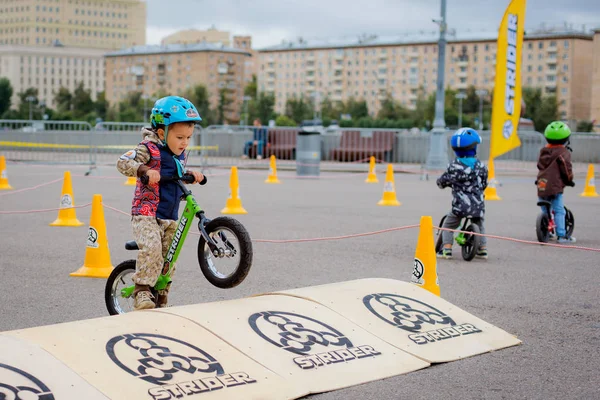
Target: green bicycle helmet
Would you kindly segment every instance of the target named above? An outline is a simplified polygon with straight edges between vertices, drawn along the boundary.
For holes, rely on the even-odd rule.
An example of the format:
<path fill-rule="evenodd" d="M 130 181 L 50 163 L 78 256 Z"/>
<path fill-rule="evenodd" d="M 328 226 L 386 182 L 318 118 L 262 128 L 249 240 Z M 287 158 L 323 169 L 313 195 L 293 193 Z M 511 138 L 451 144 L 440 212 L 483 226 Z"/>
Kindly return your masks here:
<path fill-rule="evenodd" d="M 544 135 L 548 143 L 553 144 L 564 144 L 568 141 L 571 134 L 570 128 L 564 123 L 560 121 L 553 121 L 545 128 Z"/>

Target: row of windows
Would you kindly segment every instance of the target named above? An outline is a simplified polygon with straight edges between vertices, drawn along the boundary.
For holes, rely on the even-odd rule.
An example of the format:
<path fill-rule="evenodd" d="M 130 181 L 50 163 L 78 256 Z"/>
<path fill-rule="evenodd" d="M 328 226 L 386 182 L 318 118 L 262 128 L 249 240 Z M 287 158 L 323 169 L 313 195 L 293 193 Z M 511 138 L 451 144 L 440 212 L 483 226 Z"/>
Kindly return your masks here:
<path fill-rule="evenodd" d="M 122 18 L 126 19 L 129 15 L 126 13 L 118 13 L 106 11 L 106 13 L 103 11 L 99 11 L 95 10 L 93 11 L 88 9 L 87 11 L 87 15 L 90 16 L 96 16 L 105 17 L 103 16 L 121 19 Z M 83 10 L 75 9 L 75 15 L 86 15 L 86 10 Z M 50 7 L 50 11 L 52 11 L 51 9 Z"/>
<path fill-rule="evenodd" d="M 105 5 L 107 8 L 111 6 L 118 9 L 122 8 L 126 9 L 134 6 L 132 6 L 125 4 L 121 4 L 121 2 L 112 0 L 113 1 L 99 2 L 97 0 L 91 1 L 69 0 L 69 4 L 73 4 L 78 5 L 91 7 L 90 6 L 104 7 Z M 57 3 L 60 0 L 56 0 Z"/>

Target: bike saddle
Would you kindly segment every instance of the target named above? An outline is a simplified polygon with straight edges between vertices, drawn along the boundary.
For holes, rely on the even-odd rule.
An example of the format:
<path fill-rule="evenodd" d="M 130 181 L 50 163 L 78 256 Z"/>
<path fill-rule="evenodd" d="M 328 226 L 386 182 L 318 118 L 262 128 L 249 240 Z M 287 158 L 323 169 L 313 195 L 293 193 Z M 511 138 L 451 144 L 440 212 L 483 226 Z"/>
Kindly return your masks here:
<path fill-rule="evenodd" d="M 136 242 L 137 241 L 131 240 L 133 241 L 127 241 L 125 244 L 125 249 L 128 250 L 139 250 L 139 248 Z"/>
<path fill-rule="evenodd" d="M 540 206 L 545 206 L 549 207 L 551 206 L 551 202 L 546 200 L 541 200 L 537 202 L 537 205 Z"/>

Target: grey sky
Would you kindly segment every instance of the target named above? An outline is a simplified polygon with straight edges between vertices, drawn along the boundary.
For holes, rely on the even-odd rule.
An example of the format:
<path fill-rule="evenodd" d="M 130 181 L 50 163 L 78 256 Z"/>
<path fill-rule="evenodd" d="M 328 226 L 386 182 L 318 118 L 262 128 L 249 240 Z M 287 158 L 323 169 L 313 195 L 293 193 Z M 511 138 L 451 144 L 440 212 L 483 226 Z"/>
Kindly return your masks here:
<path fill-rule="evenodd" d="M 362 34 L 392 35 L 406 32 L 423 30 L 432 31 L 438 28 L 431 20 L 440 16 L 440 0 L 219 0 L 147 0 L 148 15 L 147 26 L 147 40 L 149 44 L 157 44 L 164 36 L 183 29 L 206 29 L 214 25 L 217 29 L 228 31 L 233 35 L 252 35 L 254 48 L 260 48 L 281 43 L 283 39 L 294 40 L 301 36 L 305 38 L 354 37 Z M 539 27 L 541 23 L 553 26 L 571 24 L 575 27 L 600 28 L 600 0 L 528 0 L 525 25 L 529 29 Z M 458 30 L 496 31 L 510 0 L 447 0 L 447 20 L 449 27 Z"/>

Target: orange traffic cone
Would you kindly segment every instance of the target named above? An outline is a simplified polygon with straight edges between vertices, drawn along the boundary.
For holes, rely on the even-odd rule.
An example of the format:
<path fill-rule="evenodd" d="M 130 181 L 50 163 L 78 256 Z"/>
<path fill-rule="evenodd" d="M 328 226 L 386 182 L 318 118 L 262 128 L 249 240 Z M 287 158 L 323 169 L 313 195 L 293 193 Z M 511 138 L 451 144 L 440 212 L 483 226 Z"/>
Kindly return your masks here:
<path fill-rule="evenodd" d="M 435 251 L 432 218 L 431 216 L 422 216 L 420 222 L 420 230 L 414 260 L 411 282 L 425 289 L 440 297 L 440 290 L 437 273 L 437 263 Z"/>
<path fill-rule="evenodd" d="M 484 192 L 484 199 L 492 201 L 493 200 L 502 200 L 497 193 L 497 187 L 496 189 L 497 181 L 495 175 L 495 171 L 493 158 L 490 157 L 488 165 L 488 184 Z"/>
<path fill-rule="evenodd" d="M 4 156 L 0 156 L 0 190 L 8 190 L 13 188 L 9 185 L 7 176 L 6 171 L 6 163 L 5 158 Z"/>
<path fill-rule="evenodd" d="M 585 197 L 597 197 L 599 196 L 595 189 L 594 166 L 593 164 L 589 164 L 584 190 L 580 195 L 580 196 Z M 1 163 L 0 166 L 1 168 Z"/>
<path fill-rule="evenodd" d="M 135 177 L 128 177 L 128 178 L 124 183 L 124 185 L 131 186 L 135 186 L 137 182 L 137 178 Z"/>
<path fill-rule="evenodd" d="M 393 168 L 392 164 L 388 164 L 387 168 L 386 177 L 384 185 L 384 190 L 382 198 L 378 203 L 378 205 L 385 206 L 399 206 L 402 204 L 397 200 L 394 182 L 394 177 Z"/>
<path fill-rule="evenodd" d="M 227 199 L 225 208 L 221 210 L 221 214 L 247 214 L 247 211 L 243 208 L 239 194 L 239 190 L 238 171 L 236 166 L 231 167 L 230 184 L 230 189 L 229 198 Z"/>
<path fill-rule="evenodd" d="M 371 155 L 370 159 L 368 176 L 366 180 L 364 181 L 367 183 L 377 183 L 379 182 L 376 174 L 375 168 L 376 169 L 375 157 Z"/>
<path fill-rule="evenodd" d="M 70 171 L 65 171 L 61 197 L 60 202 L 60 207 L 57 218 L 54 222 L 50 223 L 50 226 L 67 226 L 72 227 L 81 226 L 84 224 L 77 219 L 73 195 Z"/>
<path fill-rule="evenodd" d="M 109 276 L 113 268 L 110 258 L 102 201 L 102 196 L 99 194 L 94 194 L 92 202 L 92 207 L 84 263 L 77 271 L 71 273 L 70 276 L 79 277 L 106 278 Z"/>
<path fill-rule="evenodd" d="M 277 184 L 282 183 L 278 180 L 277 175 L 276 160 L 275 155 L 271 155 L 270 158 L 269 174 L 265 182 L 266 183 L 267 183 Z"/>

